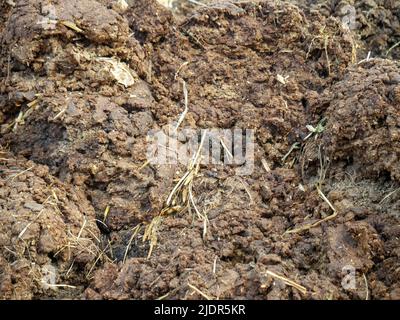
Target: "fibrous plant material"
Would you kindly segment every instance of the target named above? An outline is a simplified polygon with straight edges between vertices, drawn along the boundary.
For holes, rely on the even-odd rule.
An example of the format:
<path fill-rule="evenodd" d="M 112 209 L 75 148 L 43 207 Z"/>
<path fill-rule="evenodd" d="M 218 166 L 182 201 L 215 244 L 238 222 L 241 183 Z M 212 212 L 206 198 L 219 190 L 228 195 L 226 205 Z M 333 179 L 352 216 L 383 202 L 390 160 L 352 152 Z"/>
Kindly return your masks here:
<path fill-rule="evenodd" d="M 338 214 L 336 210 L 331 203 L 322 192 L 319 187 L 320 186 L 316 186 L 317 191 L 319 195 L 329 206 L 332 210 L 334 212 L 330 215 L 324 218 L 313 223 L 307 224 L 301 227 L 289 230 L 286 231 L 285 234 L 298 233 L 308 230 L 317 226 L 318 226 L 324 222 L 326 222 L 335 218 Z"/>
<path fill-rule="evenodd" d="M 358 23 L 364 23 L 363 8 L 379 0 L 341 1 L 312 11 L 298 7 L 307 1 L 196 1 L 172 1 L 172 10 L 152 0 L 118 1 L 96 0 L 72 1 L 18 0 L 15 7 L 0 3 L 0 121 L 2 128 L 0 143 L 10 149 L 13 155 L 0 153 L 0 298 L 143 299 L 361 299 L 399 299 L 397 265 L 399 230 L 398 207 L 399 153 L 398 142 L 399 66 L 393 61 L 377 59 L 400 40 L 388 31 L 396 29 L 396 0 L 371 8 L 371 23 L 382 22 L 377 30 L 363 30 L 368 43 L 378 43 L 365 51 L 357 39 L 358 30 L 345 29 L 337 13 L 343 3 L 352 2 L 356 6 Z M 147 157 L 148 134 L 175 130 L 178 147 L 188 143 L 183 127 L 207 130 L 223 153 L 219 160 L 236 160 L 237 150 L 230 151 L 234 143 L 212 133 L 213 129 L 233 130 L 254 131 L 254 170 L 238 178 L 236 162 L 223 165 L 192 159 L 192 167 L 187 163 L 158 164 Z M 357 271 L 357 289 L 345 291 L 341 285 L 342 267 L 351 261 Z M 303 226 L 302 232 L 283 236 L 285 230 L 295 231 Z M 398 45 L 389 52 L 388 58 L 399 54 Z M 362 273 L 368 281 L 363 285 Z"/>
<path fill-rule="evenodd" d="M 190 212 L 192 206 L 196 214 L 197 218 L 203 222 L 203 237 L 205 237 L 207 230 L 208 220 L 207 216 L 199 211 L 195 202 L 193 191 L 193 183 L 195 178 L 198 174 L 200 167 L 201 157 L 201 153 L 207 134 L 207 130 L 204 129 L 199 146 L 189 163 L 186 171 L 176 184 L 168 196 L 164 207 L 158 216 L 154 217 L 151 221 L 145 228 L 143 239 L 143 241 L 150 240 L 150 249 L 148 255 L 148 259 L 157 243 L 157 232 L 165 216 L 183 212 L 186 208 Z"/>
<path fill-rule="evenodd" d="M 307 293 L 307 288 L 283 276 L 276 274 L 276 273 L 269 270 L 267 270 L 266 273 L 267 274 L 272 277 L 276 279 L 278 279 L 282 281 L 286 284 L 300 291 L 303 295 Z"/>

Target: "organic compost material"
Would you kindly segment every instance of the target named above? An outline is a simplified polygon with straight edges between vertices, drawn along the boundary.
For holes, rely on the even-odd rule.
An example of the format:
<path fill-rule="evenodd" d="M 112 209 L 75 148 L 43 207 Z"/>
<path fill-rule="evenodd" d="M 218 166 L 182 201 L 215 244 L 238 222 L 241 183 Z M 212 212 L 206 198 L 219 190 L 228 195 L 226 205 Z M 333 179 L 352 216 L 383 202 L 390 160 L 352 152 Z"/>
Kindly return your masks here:
<path fill-rule="evenodd" d="M 312 1 L 208 1 L 201 4 L 149 0 L 123 1 L 101 0 L 70 1 L 16 0 L 0 5 L 0 146 L 0 298 L 37 299 L 51 298 L 96 299 L 400 299 L 400 99 L 399 28 L 399 8 L 395 1 Z M 149 157 L 150 133 L 188 130 L 252 130 L 252 155 L 244 163 L 228 165 L 201 162 L 204 150 L 200 148 L 191 163 L 155 163 Z M 357 28 L 345 26 L 341 13 L 344 5 L 355 6 Z M 176 142 L 179 147 L 188 146 L 188 137 L 178 136 Z M 247 174 L 237 174 L 250 164 Z"/>

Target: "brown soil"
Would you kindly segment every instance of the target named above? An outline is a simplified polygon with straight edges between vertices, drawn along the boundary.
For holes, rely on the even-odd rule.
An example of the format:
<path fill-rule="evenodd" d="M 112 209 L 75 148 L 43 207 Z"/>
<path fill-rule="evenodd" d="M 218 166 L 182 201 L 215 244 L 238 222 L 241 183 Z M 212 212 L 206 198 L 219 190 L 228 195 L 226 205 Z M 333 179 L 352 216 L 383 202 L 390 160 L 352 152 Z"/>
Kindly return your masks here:
<path fill-rule="evenodd" d="M 32 299 L 44 297 L 53 297 L 58 298 L 79 296 L 87 282 L 84 276 L 85 272 L 89 272 L 97 257 L 99 232 L 94 219 L 94 211 L 81 189 L 63 183 L 51 176 L 47 167 L 22 159 L 16 158 L 6 152 L 0 152 L 1 159 L 0 182 L 1 191 L 0 204 L 1 211 L 0 220 L 0 296 L 4 299 Z M 76 271 L 70 277 L 65 276 L 72 264 Z M 76 288 L 64 286 L 67 284 Z"/>
<path fill-rule="evenodd" d="M 400 112 L 400 65 L 394 60 L 374 59 L 357 63 L 366 57 L 363 46 L 373 43 L 365 28 L 346 30 L 340 21 L 322 9 L 280 1 L 209 2 L 204 6 L 178 4 L 174 12 L 152 0 L 137 0 L 124 11 L 115 1 L 53 1 L 53 7 L 58 23 L 48 25 L 38 24 L 48 13 L 45 0 L 15 0 L 15 6 L 1 4 L 0 37 L 0 143 L 4 148 L 0 156 L 0 232 L 0 298 L 152 299 L 162 297 L 169 299 L 217 298 L 286 299 L 400 299 L 400 215 Z M 150 130 L 160 130 L 177 121 L 184 108 L 183 80 L 188 86 L 189 110 L 181 126 L 195 128 L 253 129 L 255 133 L 255 167 L 252 175 L 236 176 L 234 167 L 203 165 L 193 181 L 193 193 L 199 211 L 207 214 L 209 223 L 204 237 L 204 223 L 187 210 L 164 216 L 156 232 L 157 242 L 149 258 L 150 243 L 143 240 L 145 226 L 158 218 L 174 185 L 186 170 L 182 165 L 146 165 L 147 135 Z M 371 34 L 392 31 L 379 50 L 391 45 L 398 36 L 398 8 L 387 0 L 382 8 L 391 14 L 383 28 L 375 19 L 368 20 Z M 347 264 L 356 269 L 356 289 L 344 289 L 341 285 Z M 63 286 L 50 286 L 42 281 L 49 266 L 57 270 L 55 283 Z M 271 276 L 270 271 L 287 278 L 306 288 L 303 292 Z M 113 74 L 115 66 L 131 72 L 128 84 Z M 338 215 L 311 228 L 305 227 L 333 214 L 332 206 Z M 319 122 L 324 129 L 308 138 L 310 125 L 316 128 Z M 331 4 L 329 12 L 336 12 L 340 4 Z M 396 47 L 390 52 L 393 59 L 398 52 Z M 299 148 L 287 153 L 296 142 Z"/>
<path fill-rule="evenodd" d="M 364 55 L 371 51 L 372 56 L 389 57 L 396 59 L 400 59 L 400 46 L 398 46 L 400 41 L 400 2 L 395 0 L 301 0 L 290 0 L 290 2 L 297 4 L 306 10 L 315 10 L 326 16 L 335 16 L 342 19 L 354 12 L 355 14 L 354 27 L 358 37 L 363 43 Z M 390 50 L 396 43 L 396 47 Z"/>

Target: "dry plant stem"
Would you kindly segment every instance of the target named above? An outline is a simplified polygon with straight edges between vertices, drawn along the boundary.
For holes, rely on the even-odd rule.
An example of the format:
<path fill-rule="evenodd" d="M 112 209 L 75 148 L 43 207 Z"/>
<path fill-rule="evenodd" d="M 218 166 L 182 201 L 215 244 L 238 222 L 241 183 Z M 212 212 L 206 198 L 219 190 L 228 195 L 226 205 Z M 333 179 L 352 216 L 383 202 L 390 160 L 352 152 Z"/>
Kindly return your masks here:
<path fill-rule="evenodd" d="M 103 255 L 107 257 L 107 255 L 105 255 L 105 253 L 109 246 L 109 244 L 106 244 L 108 245 L 104 248 L 105 249 L 101 251 L 91 267 L 86 275 L 86 277 L 88 280 L 91 273 L 95 267 L 97 263 L 102 257 Z"/>
<path fill-rule="evenodd" d="M 323 153 L 321 149 L 321 145 L 318 145 L 318 156 L 320 164 L 320 166 L 319 177 L 317 185 L 321 190 L 323 182 L 325 180 L 326 176 L 329 166 L 329 159 L 326 158 Z"/>
<path fill-rule="evenodd" d="M 149 225 L 145 228 L 143 239 L 143 242 L 150 240 L 150 247 L 147 259 L 149 259 L 151 255 L 154 248 L 158 241 L 157 236 L 158 227 L 160 226 L 163 218 L 160 214 L 154 218 L 152 220 Z"/>
<path fill-rule="evenodd" d="M 385 200 L 389 198 L 394 194 L 400 190 L 400 188 L 398 188 L 394 190 L 387 194 L 379 203 L 380 204 L 382 204 Z"/>
<path fill-rule="evenodd" d="M 204 144 L 205 138 L 207 134 L 207 130 L 204 130 L 200 145 L 197 151 L 188 167 L 188 169 L 184 175 L 182 176 L 169 195 L 166 202 L 166 207 L 170 207 L 174 198 L 175 194 L 176 194 L 180 191 L 183 186 L 187 186 L 189 183 L 193 178 L 195 171 L 195 170 L 198 165 L 200 158 L 201 150 Z"/>
<path fill-rule="evenodd" d="M 326 36 L 324 40 L 324 46 L 327 63 L 328 71 L 328 76 L 332 75 L 331 74 L 331 66 L 329 57 L 328 52 L 328 44 L 329 36 Z"/>
<path fill-rule="evenodd" d="M 325 28 L 325 27 L 321 30 L 320 31 L 321 35 L 315 36 L 311 41 L 308 50 L 306 54 L 306 60 L 308 59 L 311 52 L 311 50 L 315 40 L 323 38 L 324 42 L 324 46 L 325 56 L 327 61 L 328 77 L 331 73 L 331 65 L 328 53 L 329 36 L 328 34 L 324 34 Z M 354 48 L 353 50 L 353 55 L 354 53 Z"/>
<path fill-rule="evenodd" d="M 17 177 L 31 170 L 32 168 L 33 170 L 33 166 L 29 167 L 29 168 L 18 173 L 8 178 L 7 179 L 6 181 L 10 180 L 12 181 Z"/>
<path fill-rule="evenodd" d="M 154 300 L 163 300 L 165 299 L 176 292 L 180 289 L 181 289 L 182 286 L 180 286 L 176 288 L 165 294 L 164 295 L 157 298 Z"/>
<path fill-rule="evenodd" d="M 18 236 L 18 240 L 19 238 L 20 240 L 30 226 L 36 221 L 39 219 L 44 210 L 43 208 L 37 215 L 34 219 L 35 220 L 30 221 L 20 233 Z"/>
<path fill-rule="evenodd" d="M 365 274 L 363 272 L 363 276 L 366 289 L 366 295 L 365 300 L 369 300 L 369 291 L 368 282 Z"/>
<path fill-rule="evenodd" d="M 216 256 L 213 263 L 213 271 L 212 269 L 214 275 L 216 272 L 217 264 L 218 256 Z"/>
<path fill-rule="evenodd" d="M 140 166 L 138 170 L 140 171 L 149 165 L 150 161 L 151 160 L 147 160 L 143 163 L 144 164 Z"/>
<path fill-rule="evenodd" d="M 50 284 L 42 280 L 41 282 L 47 286 L 52 287 L 59 288 L 57 287 L 69 288 L 74 289 L 77 287 L 75 286 L 63 284 Z"/>
<path fill-rule="evenodd" d="M 270 172 L 271 170 L 266 160 L 264 159 L 266 158 L 262 158 L 261 161 L 262 164 L 266 172 Z"/>
<path fill-rule="evenodd" d="M 180 116 L 178 120 L 177 124 L 174 130 L 175 134 L 176 133 L 180 125 L 183 121 L 188 111 L 188 93 L 186 83 L 187 82 L 183 81 L 183 85 L 184 101 L 184 110 Z"/>
<path fill-rule="evenodd" d="M 203 219 L 204 217 L 199 211 L 194 201 L 192 191 L 192 184 L 190 184 L 189 187 L 189 198 L 197 215 L 199 219 Z"/>
<path fill-rule="evenodd" d="M 227 147 L 224 141 L 222 140 L 224 139 L 220 139 L 220 142 L 228 156 L 232 159 L 233 159 L 233 156 L 231 152 Z"/>
<path fill-rule="evenodd" d="M 271 271 L 267 270 L 266 273 L 274 278 L 278 279 L 282 281 L 286 284 L 290 286 L 295 288 L 300 291 L 303 295 L 307 293 L 307 289 L 303 286 L 283 276 L 277 274 Z"/>
<path fill-rule="evenodd" d="M 287 153 L 283 156 L 281 160 L 283 161 L 281 162 L 285 162 L 286 160 L 289 156 L 295 149 L 299 149 L 300 148 L 300 144 L 297 142 L 293 144 Z"/>
<path fill-rule="evenodd" d="M 105 223 L 107 219 L 110 209 L 110 205 L 107 205 L 104 212 L 103 218 L 103 222 Z"/>
<path fill-rule="evenodd" d="M 182 63 L 177 70 L 174 76 L 174 80 L 176 80 L 180 72 L 183 68 L 185 66 L 189 64 L 189 62 L 187 61 L 183 63 Z"/>
<path fill-rule="evenodd" d="M 203 297 L 204 298 L 207 300 L 213 300 L 213 298 L 207 295 L 200 290 L 198 288 L 193 285 L 189 283 L 188 282 L 188 286 Z"/>
<path fill-rule="evenodd" d="M 250 202 L 250 205 L 253 204 L 253 199 L 251 194 L 249 190 L 249 188 L 246 182 L 240 177 L 236 177 L 242 185 L 249 198 Z"/>
<path fill-rule="evenodd" d="M 386 56 L 388 56 L 391 51 L 400 45 L 400 42 L 398 42 L 395 44 L 391 47 L 390 47 L 386 53 Z"/>
<path fill-rule="evenodd" d="M 77 237 L 77 240 L 79 240 L 84 229 L 86 225 L 87 221 L 86 217 L 84 217 L 84 221 L 80 230 Z"/>
<path fill-rule="evenodd" d="M 18 239 L 21 239 L 24 234 L 31 225 L 39 219 L 45 209 L 46 208 L 44 208 L 40 210 L 40 211 L 32 221 L 30 221 L 20 233 L 18 236 Z M 43 205 L 47 204 L 51 196 L 49 196 L 43 203 Z M 27 170 L 23 171 L 26 172 Z M 22 174 L 21 172 L 20 174 Z"/>
<path fill-rule="evenodd" d="M 59 118 L 60 117 L 66 112 L 67 108 L 64 108 L 59 112 L 57 114 L 53 119 L 53 121 Z"/>
<path fill-rule="evenodd" d="M 206 7 L 209 7 L 207 5 L 198 1 L 194 0 L 187 0 L 188 2 L 198 5 Z"/>
<path fill-rule="evenodd" d="M 137 235 L 139 232 L 141 228 L 141 224 L 138 224 L 138 225 L 134 227 L 132 231 L 133 231 L 132 236 L 131 236 L 125 251 L 123 259 L 123 264 L 125 264 L 126 259 L 133 240 Z"/>
<path fill-rule="evenodd" d="M 193 167 L 197 165 L 200 158 L 201 152 L 201 150 L 204 144 L 205 139 L 207 135 L 207 130 L 206 128 L 203 132 L 203 133 L 199 147 L 194 157 L 193 161 L 188 168 L 193 169 Z"/>
<path fill-rule="evenodd" d="M 204 237 L 207 230 L 208 219 L 206 215 L 200 213 L 195 203 L 192 190 L 193 179 L 198 173 L 200 167 L 201 153 L 207 133 L 204 129 L 200 144 L 197 150 L 188 166 L 187 170 L 183 176 L 179 180 L 170 193 L 166 201 L 165 207 L 161 210 L 160 214 L 153 218 L 151 222 L 146 227 L 144 232 L 143 241 L 150 240 L 150 247 L 147 259 L 150 257 L 154 248 L 157 243 L 157 230 L 162 222 L 163 216 L 186 209 L 187 207 L 190 212 L 190 204 L 192 204 L 198 217 L 204 222 L 203 237 Z"/>
<path fill-rule="evenodd" d="M 287 230 L 285 233 L 286 234 L 294 233 L 298 233 L 315 227 L 319 225 L 324 222 L 334 219 L 337 215 L 337 211 L 336 210 L 331 203 L 322 192 L 318 186 L 317 185 L 317 190 L 320 196 L 329 206 L 332 209 L 333 213 L 333 214 L 329 216 L 314 223 L 305 225 L 305 226 L 291 230 Z"/>
<path fill-rule="evenodd" d="M 9 83 L 10 73 L 10 69 L 11 55 L 8 55 L 7 68 L 7 74 L 5 82 L 5 84 L 8 84 Z"/>
<path fill-rule="evenodd" d="M 83 30 L 76 26 L 76 24 L 70 21 L 65 20 L 61 20 L 60 22 L 59 20 L 59 23 L 77 32 L 78 33 L 83 33 Z"/>
<path fill-rule="evenodd" d="M 75 261 L 75 259 L 74 259 L 71 264 L 65 275 L 67 277 L 68 277 L 70 272 L 72 271 Z"/>
<path fill-rule="evenodd" d="M 183 186 L 185 181 L 191 173 L 190 171 L 187 171 L 181 178 L 175 186 L 168 197 L 166 202 L 166 206 L 169 207 L 172 201 L 172 199 L 176 192 Z"/>

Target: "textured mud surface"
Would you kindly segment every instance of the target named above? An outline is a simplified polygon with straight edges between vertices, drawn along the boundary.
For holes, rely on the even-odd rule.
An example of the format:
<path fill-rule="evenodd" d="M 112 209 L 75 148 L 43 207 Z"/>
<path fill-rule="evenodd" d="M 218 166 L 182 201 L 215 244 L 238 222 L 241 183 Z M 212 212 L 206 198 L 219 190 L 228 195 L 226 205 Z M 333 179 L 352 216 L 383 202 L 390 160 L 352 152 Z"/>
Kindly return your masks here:
<path fill-rule="evenodd" d="M 400 41 L 400 2 L 395 0 L 292 0 L 289 1 L 300 6 L 306 10 L 315 10 L 326 16 L 335 16 L 349 25 L 355 32 L 364 45 L 360 49 L 367 53 L 371 50 L 372 56 L 400 58 L 400 47 L 398 46 Z"/>
<path fill-rule="evenodd" d="M 398 34 L 398 8 L 388 0 L 378 8 L 387 12 L 385 25 L 371 18 L 367 27 L 350 30 L 343 27 L 341 20 L 329 15 L 339 11 L 341 4 L 271 1 L 209 2 L 205 5 L 174 4 L 175 12 L 151 0 L 134 1 L 126 8 L 116 1 L 57 1 L 19 0 L 14 5 L 1 4 L 0 37 L 0 143 L 3 147 L 0 157 L 0 216 L 2 232 L 0 254 L 0 294 L 1 298 L 153 299 L 233 298 L 268 299 L 399 299 L 400 175 L 400 65 L 394 60 L 374 59 L 364 62 L 366 46 L 382 33 L 388 36 L 374 54 L 381 54 L 396 41 Z M 150 243 L 143 240 L 146 227 L 163 212 L 168 196 L 187 168 L 183 165 L 158 165 L 146 162 L 148 130 L 164 130 L 177 121 L 184 109 L 184 82 L 188 88 L 188 111 L 181 126 L 196 129 L 217 128 L 228 129 L 241 128 L 254 130 L 254 169 L 249 176 L 235 175 L 237 167 L 202 165 L 193 181 L 193 193 L 197 210 L 208 216 L 207 230 L 192 209 L 164 215 L 156 231 L 157 241 L 149 257 Z M 342 288 L 347 266 L 354 267 L 356 285 L 352 288 Z M 300 287 L 293 287 L 273 276 L 270 272 L 296 282 Z M 389 56 L 395 58 L 398 51 L 394 47 Z M 356 4 L 357 12 L 363 13 L 363 5 Z"/>
<path fill-rule="evenodd" d="M 94 210 L 81 190 L 64 184 L 49 174 L 47 167 L 35 164 L 31 161 L 14 158 L 10 153 L 0 151 L 1 163 L 0 177 L 1 195 L 0 204 L 1 208 L 0 225 L 1 236 L 0 263 L 0 294 L 3 299 L 32 299 L 46 296 L 60 298 L 64 296 L 78 296 L 82 292 L 86 274 L 97 257 L 97 239 L 99 239 L 99 232 L 94 219 Z M 75 268 L 73 272 L 68 272 L 71 266 Z"/>

